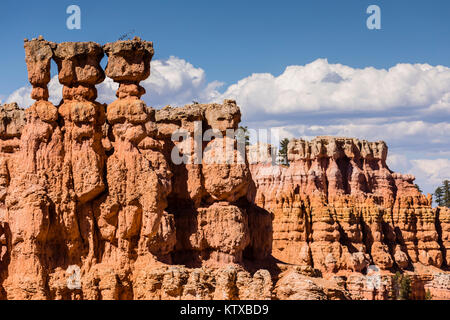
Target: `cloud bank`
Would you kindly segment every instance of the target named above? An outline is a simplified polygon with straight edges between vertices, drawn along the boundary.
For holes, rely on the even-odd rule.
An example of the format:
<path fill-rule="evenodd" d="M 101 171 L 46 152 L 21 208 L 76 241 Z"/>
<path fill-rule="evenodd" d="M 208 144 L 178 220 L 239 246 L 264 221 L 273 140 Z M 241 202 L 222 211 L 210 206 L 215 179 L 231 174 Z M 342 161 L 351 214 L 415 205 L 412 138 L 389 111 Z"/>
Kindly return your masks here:
<path fill-rule="evenodd" d="M 311 114 L 369 113 L 393 110 L 400 112 L 410 109 L 414 109 L 418 112 L 438 110 L 444 110 L 448 113 L 448 108 L 450 101 L 450 69 L 442 66 L 431 66 L 427 64 L 399 64 L 387 70 L 371 68 L 357 69 L 339 64 L 329 64 L 326 59 L 319 59 L 304 66 L 289 66 L 280 76 L 274 76 L 270 74 L 254 74 L 228 87 L 224 95 L 236 98 L 249 114 L 285 114 L 301 112 L 307 112 Z"/>

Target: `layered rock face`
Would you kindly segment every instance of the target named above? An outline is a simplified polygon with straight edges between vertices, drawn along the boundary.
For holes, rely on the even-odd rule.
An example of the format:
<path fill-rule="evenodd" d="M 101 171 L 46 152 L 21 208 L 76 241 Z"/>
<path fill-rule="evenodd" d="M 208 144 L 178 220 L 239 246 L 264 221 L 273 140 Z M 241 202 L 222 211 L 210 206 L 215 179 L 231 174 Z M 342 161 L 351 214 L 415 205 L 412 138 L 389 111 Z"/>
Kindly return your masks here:
<path fill-rule="evenodd" d="M 145 91 L 139 83 L 149 77 L 151 60 L 154 53 L 153 44 L 138 38 L 101 45 L 91 42 L 51 43 L 41 37 L 24 43 L 27 68 L 35 103 L 25 111 L 13 103 L 0 106 L 0 299 L 387 299 L 395 288 L 393 273 L 398 270 L 412 276 L 412 298 L 423 299 L 428 292 L 433 298 L 449 298 L 450 212 L 447 208 L 431 208 L 431 198 L 421 194 L 413 184 L 414 177 L 391 172 L 386 164 L 387 148 L 383 142 L 372 143 L 348 138 L 318 137 L 312 141 L 292 140 L 288 148 L 290 166 L 274 165 L 267 153 L 271 147 L 251 146 L 247 151 L 238 128 L 241 118 L 240 109 L 232 99 L 219 104 L 194 104 L 178 108 L 167 107 L 157 110 L 147 106 L 141 98 Z M 117 99 L 109 105 L 98 103 L 96 86 L 107 76 L 118 84 Z M 48 101 L 51 59 L 56 61 L 63 100 L 56 106 Z M 108 61 L 105 71 L 99 63 L 106 54 Z"/>
<path fill-rule="evenodd" d="M 233 100 L 223 104 L 195 105 L 177 109 L 166 108 L 157 112 L 139 99 L 146 92 L 138 83 L 150 76 L 150 61 L 153 55 L 153 44 L 138 38 L 107 44 L 103 47 L 95 43 L 51 43 L 41 38 L 25 42 L 26 59 L 34 104 L 25 111 L 14 104 L 1 106 L 0 149 L 1 187 L 0 194 L 0 299 L 92 299 L 197 298 L 202 299 L 271 298 L 272 281 L 269 272 L 262 270 L 252 275 L 243 268 L 244 257 L 264 259 L 271 254 L 271 237 L 259 238 L 261 232 L 271 233 L 271 214 L 255 208 L 246 198 L 250 177 L 248 165 L 245 161 L 238 165 L 232 163 L 208 161 L 209 157 L 222 154 L 226 145 L 235 144 L 235 138 L 218 137 L 228 129 L 237 129 L 241 113 Z M 173 162 L 172 150 L 179 144 L 190 148 L 190 133 L 200 135 L 200 143 L 194 146 L 204 160 L 178 163 Z M 63 101 L 56 107 L 47 100 L 51 58 L 57 63 L 60 81 L 63 85 Z M 96 101 L 97 93 L 95 85 L 105 80 L 105 74 L 119 84 L 116 101 L 107 106 Z M 209 128 L 219 134 L 203 144 L 203 135 Z M 180 142 L 171 136 L 176 131 L 184 132 L 186 139 Z M 105 72 L 99 64 L 106 52 L 108 63 Z"/>
<path fill-rule="evenodd" d="M 413 182 L 414 176 L 395 173 L 386 166 L 387 148 L 384 142 L 371 142 L 349 138 L 329 137 L 318 137 L 310 141 L 292 139 L 288 146 L 289 166 L 273 165 L 266 145 L 251 146 L 249 151 L 251 172 L 257 191 L 255 197 L 249 198 L 256 204 L 274 214 L 273 229 L 273 256 L 283 262 L 299 265 L 313 266 L 325 274 L 347 275 L 356 272 L 365 274 L 370 265 L 376 266 L 383 275 L 400 270 L 413 273 L 416 264 L 429 267 L 428 273 L 433 274 L 440 268 L 445 270 L 448 266 L 448 209 L 431 207 L 431 196 L 425 196 L 418 191 Z M 351 290 L 353 280 L 349 278 L 346 286 Z"/>
<path fill-rule="evenodd" d="M 240 111 L 235 102 L 231 100 L 225 100 L 223 105 L 213 104 L 197 104 L 180 108 L 166 107 L 156 112 L 158 138 L 164 142 L 164 153 L 167 158 L 172 158 L 170 164 L 173 175 L 173 190 L 168 196 L 168 211 L 175 215 L 177 238 L 175 261 L 183 264 L 194 265 L 205 259 L 213 263 L 241 263 L 245 254 L 248 259 L 260 260 L 271 254 L 271 236 L 266 236 L 261 240 L 261 234 L 272 235 L 271 214 L 251 204 L 246 198 L 251 180 L 248 164 L 245 159 L 245 147 L 241 153 L 236 149 L 237 140 L 226 134 L 227 130 L 234 131 L 238 126 L 240 119 Z M 173 158 L 175 150 L 182 151 L 185 156 L 182 163 L 177 165 L 178 160 Z M 171 136 L 174 131 L 181 140 L 172 141 Z"/>

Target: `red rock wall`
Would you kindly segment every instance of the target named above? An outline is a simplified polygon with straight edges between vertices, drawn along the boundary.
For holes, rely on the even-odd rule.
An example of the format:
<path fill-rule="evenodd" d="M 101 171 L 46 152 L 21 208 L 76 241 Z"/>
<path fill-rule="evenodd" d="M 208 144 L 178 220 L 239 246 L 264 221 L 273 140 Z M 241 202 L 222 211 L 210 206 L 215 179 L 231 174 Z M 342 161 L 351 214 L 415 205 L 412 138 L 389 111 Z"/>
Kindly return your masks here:
<path fill-rule="evenodd" d="M 266 145 L 250 146 L 250 168 L 257 192 L 250 200 L 274 214 L 273 229 L 273 256 L 283 262 L 301 265 L 308 265 L 330 274 L 347 274 L 355 271 L 364 273 L 369 265 L 375 265 L 380 269 L 392 272 L 400 270 L 415 271 L 415 264 L 444 269 L 448 269 L 448 209 L 431 208 L 431 196 L 422 195 L 413 184 L 414 176 L 393 173 L 386 165 L 387 147 L 384 142 L 369 142 L 350 138 L 318 137 L 310 141 L 291 139 L 288 148 L 289 166 L 274 165 L 264 154 L 268 154 Z"/>
<path fill-rule="evenodd" d="M 412 263 L 420 262 L 425 265 L 442 267 L 444 254 L 439 245 L 443 240 L 435 226 L 445 227 L 446 219 L 440 219 L 436 209 L 431 209 L 431 197 L 424 196 L 414 187 L 412 176 L 394 173 L 386 166 L 387 146 L 382 142 L 372 143 L 349 138 L 319 137 L 310 142 L 302 140 L 292 140 L 288 148 L 289 166 L 279 166 L 263 162 L 251 164 L 252 177 L 255 182 L 257 192 L 254 202 L 275 214 L 274 227 L 274 256 L 292 263 L 300 263 L 304 257 L 295 252 L 303 252 L 301 248 L 308 246 L 312 256 L 312 263 L 323 270 L 327 270 L 325 262 L 327 255 L 331 253 L 329 261 L 336 261 L 336 270 L 356 268 L 352 256 L 356 253 L 367 254 L 367 263 L 374 263 L 385 269 L 390 269 L 395 264 L 401 268 L 406 268 Z"/>
<path fill-rule="evenodd" d="M 289 144 L 290 167 L 274 165 L 261 159 L 253 161 L 261 153 L 254 146 L 249 149 L 250 165 L 235 138 L 226 134 L 238 128 L 241 116 L 239 108 L 233 100 L 225 100 L 223 104 L 194 104 L 179 108 L 166 107 L 158 111 L 148 107 L 140 98 L 146 92 L 138 83 L 150 76 L 150 61 L 154 52 L 152 43 L 138 38 L 101 45 L 94 43 L 51 43 L 40 37 L 24 43 L 29 78 L 35 103 L 26 111 L 13 104 L 0 106 L 0 299 L 366 299 L 387 299 L 392 291 L 394 271 L 400 271 L 412 275 L 412 298 L 422 299 L 428 291 L 434 298 L 449 298 L 450 209 L 431 207 L 431 197 L 424 197 L 413 185 L 414 177 L 391 172 L 386 165 L 387 146 L 382 142 L 373 143 L 346 138 L 318 137 L 312 141 L 294 140 Z M 108 105 L 96 101 L 96 86 L 106 75 L 118 83 L 117 100 Z M 64 99 L 56 106 L 48 101 L 51 58 L 56 61 Z M 99 63 L 106 52 L 108 66 L 103 71 Z M 180 150 L 189 161 L 175 162 Z M 373 276 L 381 282 L 374 290 Z M 200 140 L 184 139 L 200 136 Z"/>
<path fill-rule="evenodd" d="M 40 38 L 25 42 L 26 62 L 35 103 L 25 111 L 13 104 L 1 107 L 0 148 L 0 243 L 1 249 L 0 298 L 15 299 L 106 299 L 165 298 L 197 295 L 202 298 L 221 298 L 226 290 L 220 286 L 229 286 L 234 297 L 256 297 L 264 290 L 270 293 L 271 279 L 264 273 L 252 276 L 243 269 L 244 256 L 254 260 L 267 258 L 271 251 L 271 237 L 259 238 L 261 231 L 271 233 L 270 213 L 255 209 L 246 198 L 250 177 L 248 164 L 235 165 L 205 162 L 211 155 L 224 153 L 223 149 L 229 138 L 216 139 L 199 147 L 204 153 L 204 163 L 175 165 L 171 160 L 171 151 L 175 145 L 170 136 L 177 129 L 193 130 L 195 119 L 203 123 L 200 134 L 209 129 L 219 130 L 236 129 L 240 120 L 240 112 L 234 101 L 227 101 L 223 104 L 195 105 L 177 109 L 166 108 L 157 112 L 139 99 L 146 92 L 138 83 L 150 76 L 150 61 L 153 55 L 153 44 L 139 39 L 109 43 L 103 47 L 93 42 L 55 44 Z M 50 79 L 50 62 L 52 58 L 58 64 L 59 80 L 63 85 L 63 99 L 57 107 L 49 102 L 47 85 Z M 116 100 L 107 106 L 97 102 L 95 85 L 103 81 L 106 75 L 119 83 Z M 68 273 L 75 266 L 80 268 L 80 289 L 67 288 Z M 219 270 L 228 264 L 235 265 L 229 276 Z M 104 52 L 109 57 L 105 72 L 100 65 Z M 195 268 L 210 266 L 208 270 L 182 268 L 176 262 Z"/>

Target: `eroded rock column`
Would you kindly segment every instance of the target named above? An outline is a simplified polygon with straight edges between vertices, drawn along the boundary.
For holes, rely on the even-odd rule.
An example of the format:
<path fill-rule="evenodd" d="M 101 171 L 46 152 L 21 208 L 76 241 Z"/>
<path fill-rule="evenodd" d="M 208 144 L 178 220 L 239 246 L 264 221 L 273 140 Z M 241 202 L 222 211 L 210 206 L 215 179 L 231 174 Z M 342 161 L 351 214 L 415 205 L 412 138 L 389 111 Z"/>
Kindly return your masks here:
<path fill-rule="evenodd" d="M 236 137 L 227 133 L 236 131 L 240 121 L 240 111 L 235 102 L 231 100 L 225 100 L 223 105 L 219 109 L 214 105 L 210 105 L 205 108 L 205 118 L 208 126 L 212 129 L 214 138 L 206 146 L 203 153 L 202 166 L 202 173 L 204 181 L 204 198 L 206 203 L 213 203 L 208 207 L 202 208 L 199 212 L 199 228 L 204 237 L 203 242 L 208 244 L 206 250 L 211 251 L 210 259 L 220 263 L 241 262 L 243 252 L 250 242 L 250 231 L 248 225 L 248 213 L 246 209 L 238 204 L 239 199 L 246 197 L 247 192 L 250 181 L 250 174 L 247 161 L 244 154 L 239 153 Z"/>
<path fill-rule="evenodd" d="M 15 160 L 15 165 L 6 167 L 5 174 L 10 182 L 5 200 L 7 220 L 11 235 L 11 250 L 8 277 L 5 281 L 4 285 L 8 298 L 43 299 L 47 297 L 45 286 L 48 271 L 47 266 L 47 258 L 51 251 L 48 245 L 52 238 L 50 217 L 53 206 L 53 202 L 57 196 L 56 189 L 60 188 L 61 152 L 61 133 L 57 125 L 58 114 L 57 108 L 47 101 L 48 97 L 47 85 L 50 80 L 50 61 L 53 56 L 54 43 L 48 42 L 41 37 L 24 43 L 29 80 L 33 87 L 31 97 L 37 101 L 26 111 L 27 122 L 23 129 L 21 136 L 20 151 L 14 154 Z"/>
<path fill-rule="evenodd" d="M 98 223 L 101 234 L 106 243 L 104 259 L 112 262 L 116 259 L 127 261 L 140 257 L 138 263 L 147 263 L 153 254 L 164 261 L 170 261 L 169 254 L 175 244 L 175 234 L 173 217 L 164 211 L 167 205 L 166 198 L 171 189 L 171 173 L 162 152 L 162 145 L 156 138 L 155 111 L 139 99 L 146 92 L 138 83 L 150 76 L 150 61 L 153 55 L 153 43 L 136 39 L 126 41 L 119 41 L 105 45 L 104 49 L 108 57 L 106 75 L 120 84 L 117 93 L 118 99 L 107 106 L 107 119 L 111 127 L 110 137 L 113 148 L 107 162 L 107 180 L 110 192 L 101 205 Z"/>
<path fill-rule="evenodd" d="M 93 259 L 95 246 L 94 214 L 91 201 L 100 195 L 105 189 L 104 178 L 105 154 L 102 144 L 102 127 L 105 121 L 105 113 L 103 105 L 95 101 L 97 94 L 95 85 L 103 81 L 105 77 L 100 62 L 104 54 L 101 46 L 93 42 L 67 42 L 56 45 L 55 54 L 55 60 L 58 66 L 59 80 L 63 87 L 63 100 L 58 110 L 62 122 L 64 154 L 62 173 L 64 186 L 61 193 L 61 226 L 63 235 L 67 242 L 67 249 L 68 263 L 80 265 L 85 258 Z"/>

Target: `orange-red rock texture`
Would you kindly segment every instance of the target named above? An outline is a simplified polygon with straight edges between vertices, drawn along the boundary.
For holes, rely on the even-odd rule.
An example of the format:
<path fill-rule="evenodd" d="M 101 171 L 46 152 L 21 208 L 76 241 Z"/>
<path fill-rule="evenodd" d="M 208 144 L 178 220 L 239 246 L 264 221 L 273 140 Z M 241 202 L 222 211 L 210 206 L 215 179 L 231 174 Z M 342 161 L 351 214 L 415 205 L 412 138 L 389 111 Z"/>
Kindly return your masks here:
<path fill-rule="evenodd" d="M 265 152 L 270 146 L 257 145 L 248 147 L 249 161 L 238 149 L 236 139 L 226 135 L 227 130 L 238 129 L 241 113 L 234 100 L 226 100 L 221 104 L 194 104 L 179 108 L 152 109 L 139 98 L 146 92 L 138 83 L 150 76 L 150 62 L 154 53 L 153 44 L 138 38 L 101 45 L 91 42 L 51 43 L 41 37 L 24 43 L 28 74 L 35 103 L 25 111 L 14 104 L 2 105 L 0 112 L 0 299 L 390 299 L 395 289 L 393 275 L 398 271 L 410 275 L 412 282 L 412 298 L 423 299 L 426 293 L 436 299 L 450 299 L 450 209 L 431 207 L 431 196 L 425 196 L 416 189 L 413 176 L 394 173 L 386 166 L 387 146 L 382 142 L 368 142 L 349 138 L 319 137 L 311 141 L 292 140 L 288 147 L 289 167 L 273 164 Z M 52 58 L 56 63 L 64 94 L 59 106 L 49 103 L 48 87 Z M 98 102 L 96 86 L 107 77 L 118 83 L 117 100 L 108 105 Z M 204 134 L 208 131 L 217 133 L 199 143 L 181 138 Z M 74 268 L 79 268 L 79 286 L 68 286 Z M 105 70 L 99 65 L 105 53 L 109 62 Z M 173 161 L 182 149 L 185 162 Z M 173 139 L 174 132 L 180 133 L 180 139 Z"/>
<path fill-rule="evenodd" d="M 294 139 L 288 145 L 289 166 L 272 165 L 269 145 L 256 145 L 249 148 L 250 166 L 256 192 L 251 201 L 273 214 L 273 257 L 288 264 L 310 266 L 319 270 L 327 277 L 346 277 L 346 288 L 352 293 L 355 289 L 361 297 L 368 298 L 373 292 L 364 293 L 365 278 L 373 265 L 384 276 L 400 271 L 409 274 L 413 281 L 413 297 L 423 298 L 427 289 L 436 298 L 450 298 L 450 280 L 448 272 L 449 261 L 449 208 L 432 208 L 431 195 L 425 196 L 415 186 L 413 176 L 394 173 L 386 166 L 387 146 L 383 141 L 371 142 L 350 138 L 322 136 L 309 141 Z M 386 284 L 377 294 L 379 299 L 390 293 L 390 285 Z"/>

